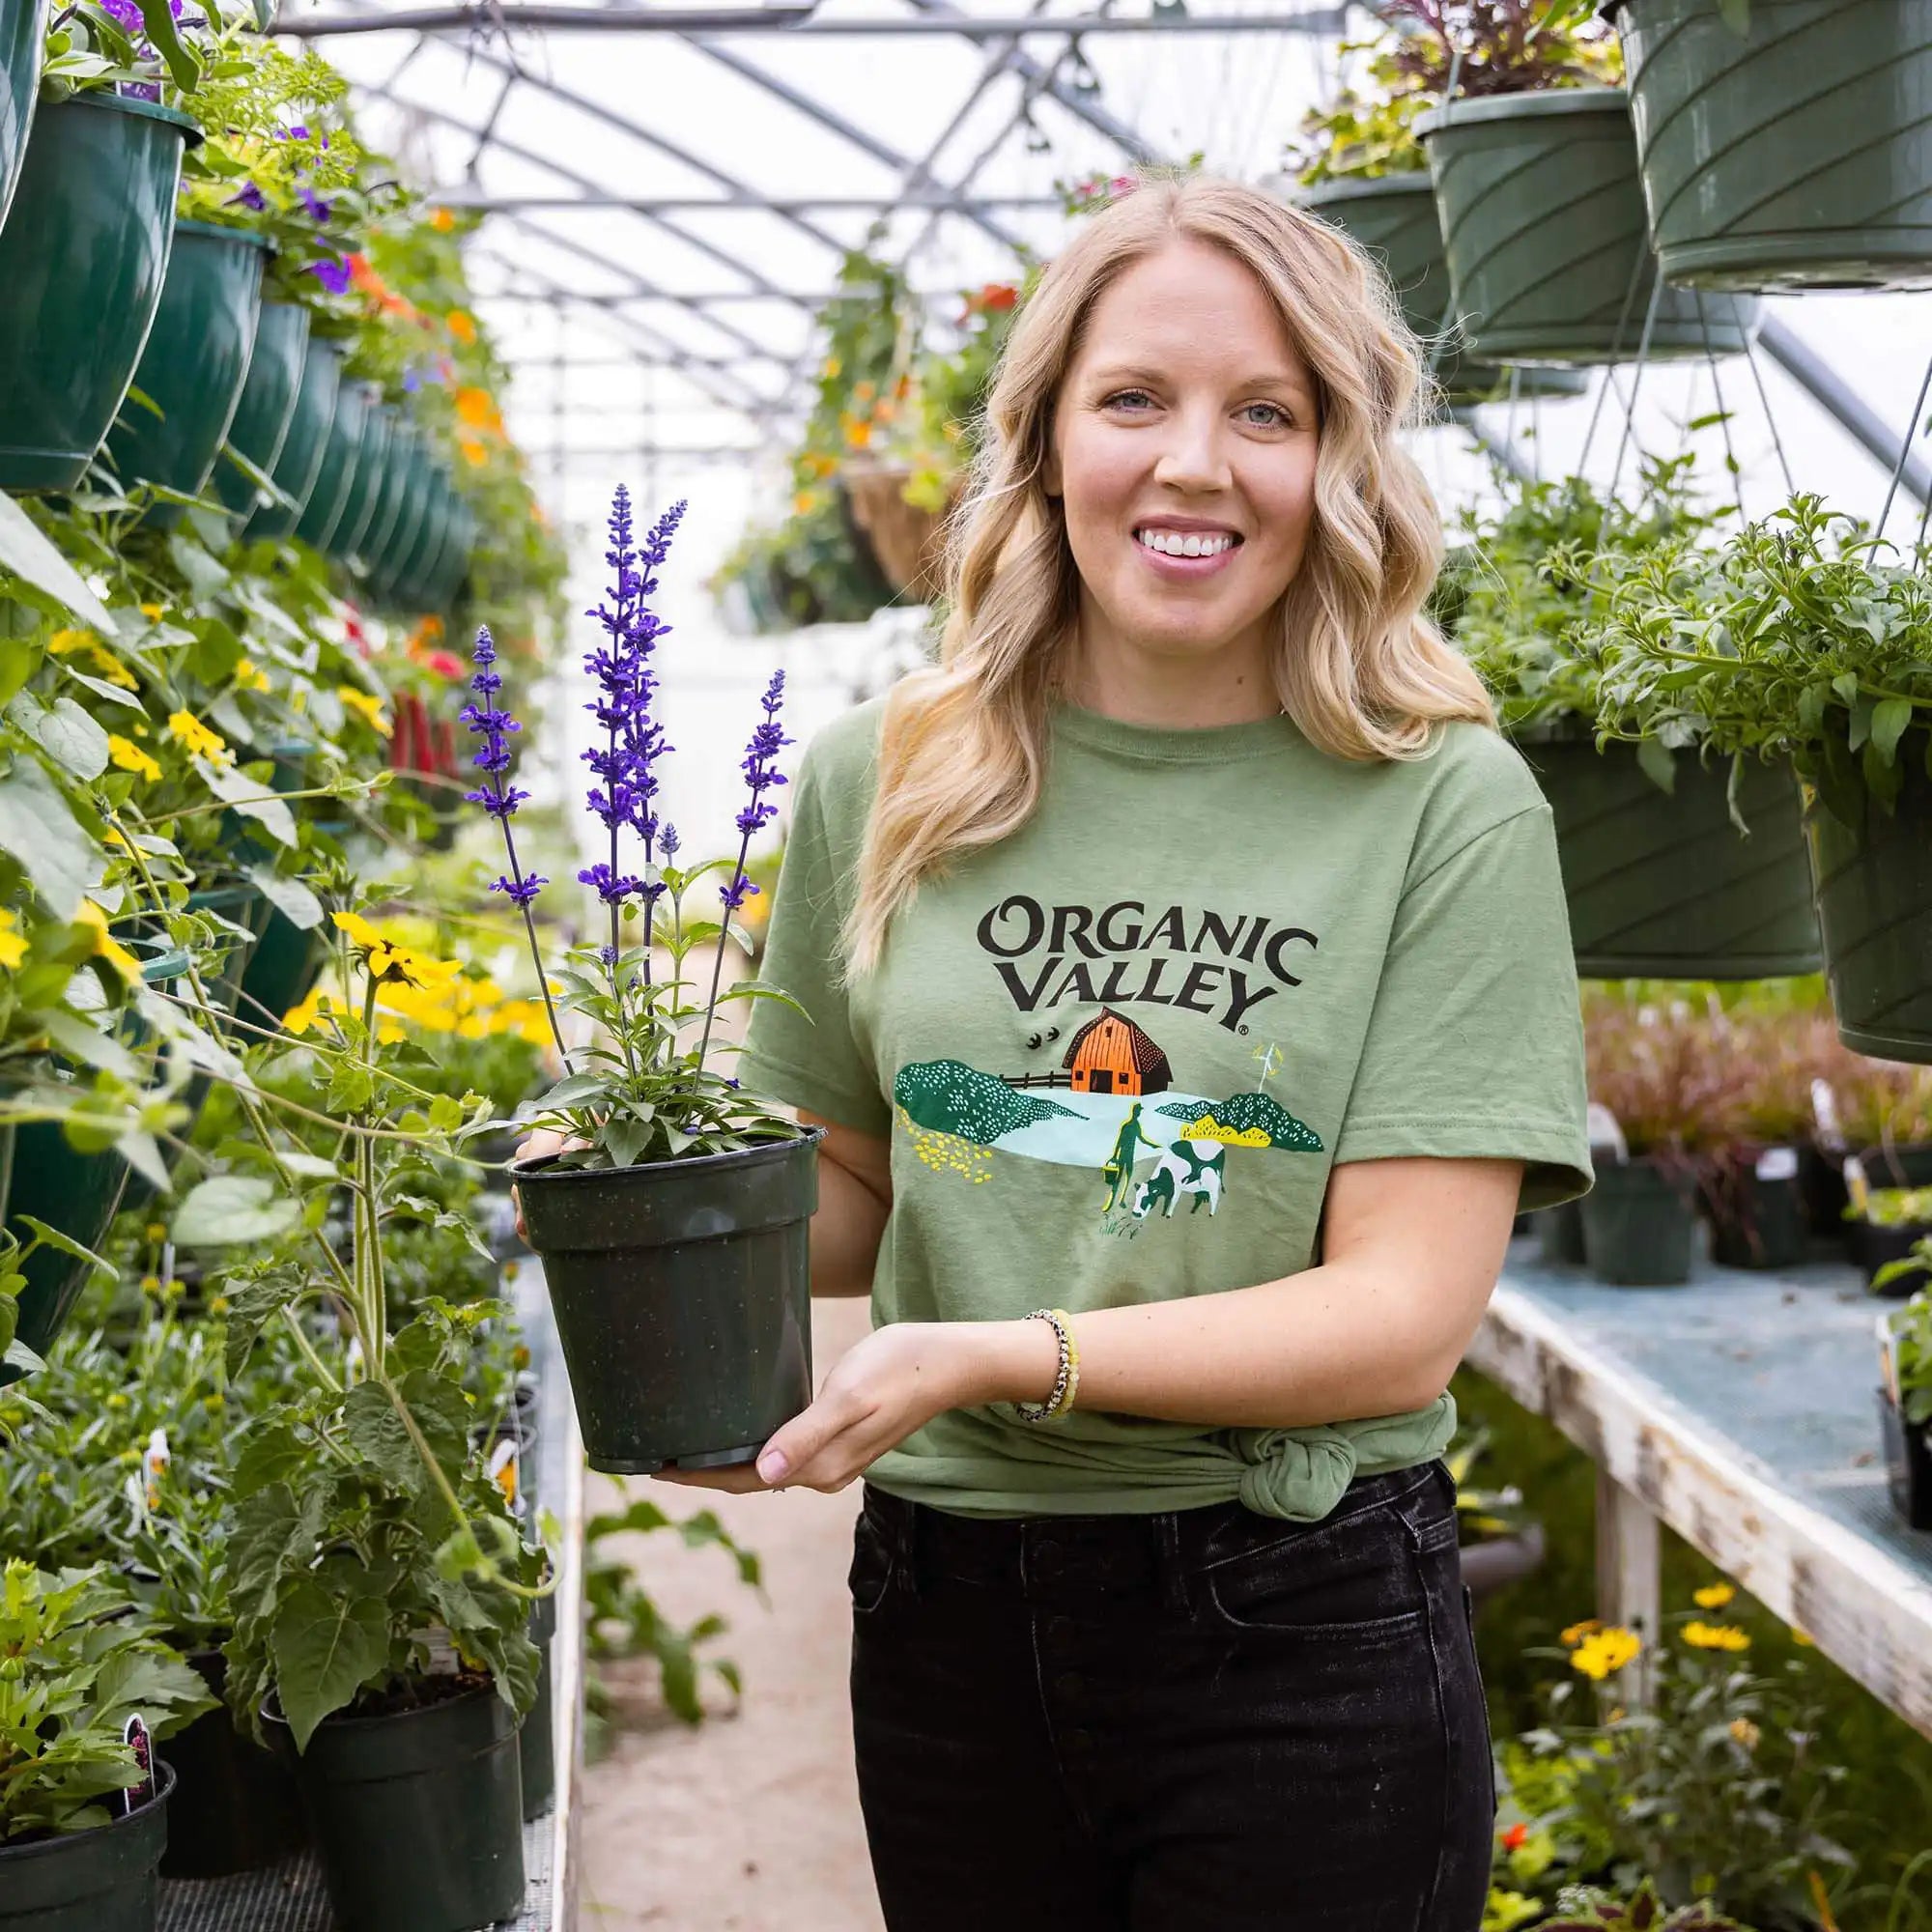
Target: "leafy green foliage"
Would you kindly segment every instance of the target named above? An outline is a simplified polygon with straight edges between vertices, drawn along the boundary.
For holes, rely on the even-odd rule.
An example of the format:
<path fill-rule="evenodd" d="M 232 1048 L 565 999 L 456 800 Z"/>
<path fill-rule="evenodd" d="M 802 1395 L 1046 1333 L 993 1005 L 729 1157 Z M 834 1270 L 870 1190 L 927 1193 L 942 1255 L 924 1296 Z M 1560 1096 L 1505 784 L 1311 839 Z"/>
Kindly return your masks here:
<path fill-rule="evenodd" d="M 1684 542 L 1612 564 L 1610 595 L 1592 628 L 1600 658 L 1599 724 L 1608 735 L 1699 743 L 1722 753 L 1790 758 L 1837 818 L 1857 829 L 1871 800 L 1889 810 L 1900 791 L 1906 757 L 1932 763 L 1932 549 L 1902 555 L 1853 518 L 1827 510 L 1819 496 L 1801 493 L 1768 518 L 1747 526 L 1717 551 Z"/>
<path fill-rule="evenodd" d="M 127 1718 L 139 1713 L 156 1739 L 165 1738 L 215 1704 L 201 1678 L 163 1644 L 105 1566 L 49 1573 L 16 1557 L 0 1569 L 0 1844 L 99 1826 L 111 1820 L 102 1799 L 138 1781 L 140 1768 L 121 1733 Z"/>
<path fill-rule="evenodd" d="M 1750 1932 L 1750 1928 L 1703 1901 L 1667 1910 L 1660 1900 L 1655 1884 L 1647 1878 L 1632 1895 L 1624 1896 L 1592 1888 L 1572 1889 L 1559 1897 L 1554 1915 L 1539 1921 L 1546 1932 Z"/>
<path fill-rule="evenodd" d="M 1932 1296 L 1921 1292 L 1888 1316 L 1888 1326 L 1896 1368 L 1900 1403 L 1907 1422 L 1917 1427 L 1932 1422 Z M 1919 1242 L 1920 1260 L 1932 1263 L 1932 1242 Z"/>

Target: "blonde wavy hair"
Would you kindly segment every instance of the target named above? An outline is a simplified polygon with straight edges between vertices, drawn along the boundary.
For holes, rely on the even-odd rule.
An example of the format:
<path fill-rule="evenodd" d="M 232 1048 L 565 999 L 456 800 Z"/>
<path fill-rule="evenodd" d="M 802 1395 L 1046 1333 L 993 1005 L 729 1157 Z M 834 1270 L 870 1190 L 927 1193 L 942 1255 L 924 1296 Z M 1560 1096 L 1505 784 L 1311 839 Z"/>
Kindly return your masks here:
<path fill-rule="evenodd" d="M 892 918 L 928 873 L 942 876 L 952 854 L 993 844 L 1024 826 L 1039 799 L 1056 685 L 1077 621 L 1080 583 L 1060 506 L 1043 488 L 1057 399 L 1097 299 L 1120 274 L 1177 237 L 1218 246 L 1245 266 L 1269 297 L 1317 384 L 1319 429 L 1314 521 L 1303 561 L 1282 601 L 1271 673 L 1280 705 L 1306 738 L 1334 756 L 1354 761 L 1423 758 L 1434 749 L 1439 720 L 1496 721 L 1481 680 L 1422 611 L 1442 558 L 1440 516 L 1418 468 L 1398 439 L 1423 417 L 1423 361 L 1383 274 L 1337 229 L 1253 187 L 1226 179 L 1151 177 L 1098 214 L 1049 268 L 1015 324 L 989 398 L 980 455 L 947 536 L 946 586 L 950 608 L 937 662 L 907 674 L 889 692 L 882 720 L 877 783 L 859 860 L 857 897 L 840 936 L 847 978 L 876 966 Z"/>

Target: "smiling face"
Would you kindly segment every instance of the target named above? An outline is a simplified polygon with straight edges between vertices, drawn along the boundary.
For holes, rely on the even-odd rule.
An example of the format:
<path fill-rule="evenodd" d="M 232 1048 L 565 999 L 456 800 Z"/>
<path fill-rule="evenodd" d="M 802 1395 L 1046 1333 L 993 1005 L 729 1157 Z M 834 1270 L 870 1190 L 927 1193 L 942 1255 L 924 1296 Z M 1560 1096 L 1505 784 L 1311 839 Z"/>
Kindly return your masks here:
<path fill-rule="evenodd" d="M 1122 272 L 1098 298 L 1056 399 L 1047 489 L 1061 499 L 1071 551 L 1081 578 L 1080 650 L 1090 667 L 1126 668 L 1156 682 L 1212 665 L 1265 690 L 1271 615 L 1301 565 L 1312 526 L 1319 430 L 1315 381 L 1264 290 L 1245 267 L 1222 248 L 1178 237 Z"/>

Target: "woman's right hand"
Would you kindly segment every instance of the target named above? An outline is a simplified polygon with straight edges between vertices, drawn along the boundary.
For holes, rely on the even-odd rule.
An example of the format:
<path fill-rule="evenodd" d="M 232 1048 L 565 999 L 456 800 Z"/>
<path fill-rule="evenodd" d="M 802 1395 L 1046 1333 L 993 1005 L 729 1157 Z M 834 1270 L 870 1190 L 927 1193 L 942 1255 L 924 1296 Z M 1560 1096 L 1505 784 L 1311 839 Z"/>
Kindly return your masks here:
<path fill-rule="evenodd" d="M 513 1161 L 520 1163 L 554 1155 L 571 1147 L 584 1145 L 553 1130 L 537 1129 L 518 1145 Z M 513 1184 L 511 1191 L 515 1213 L 515 1228 L 519 1238 L 528 1241 L 519 1189 Z"/>

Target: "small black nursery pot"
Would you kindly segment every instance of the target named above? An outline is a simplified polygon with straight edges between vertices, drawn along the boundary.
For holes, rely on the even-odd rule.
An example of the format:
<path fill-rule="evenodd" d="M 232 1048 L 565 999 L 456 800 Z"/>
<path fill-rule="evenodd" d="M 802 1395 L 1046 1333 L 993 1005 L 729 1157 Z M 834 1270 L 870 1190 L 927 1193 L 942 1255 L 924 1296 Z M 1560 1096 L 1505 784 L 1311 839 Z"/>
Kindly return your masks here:
<path fill-rule="evenodd" d="M 138 1809 L 104 1826 L 0 1849 L 0 1932 L 153 1932 L 157 1913 L 156 1868 L 168 1839 L 167 1804 L 177 1779 L 164 1760 L 156 1766 L 156 1795 Z M 111 1807 L 119 1803 L 119 1793 L 110 1793 L 103 1802 Z"/>
<path fill-rule="evenodd" d="M 785 1139 L 724 1153 L 615 1169 L 560 1169 L 552 1158 L 516 1170 L 528 1242 L 543 1264 L 589 1465 L 609 1473 L 651 1473 L 667 1465 L 712 1467 L 752 1462 L 772 1434 L 811 1401 L 809 1223 L 817 1204 L 816 1153 L 825 1129 L 813 1126 Z"/>
<path fill-rule="evenodd" d="M 1594 1188 L 1580 1201 L 1588 1266 L 1602 1281 L 1621 1287 L 1680 1286 L 1690 1281 L 1697 1223 L 1692 1189 L 1680 1169 L 1640 1156 L 1620 1164 L 1606 1163 L 1597 1168 Z"/>
<path fill-rule="evenodd" d="M 1917 1243 L 1932 1234 L 1932 1224 L 1914 1222 L 1886 1226 L 1856 1218 L 1847 1224 L 1847 1244 L 1850 1258 L 1862 1271 L 1867 1287 L 1873 1287 L 1877 1273 L 1889 1264 L 1912 1259 Z M 1904 1299 L 1932 1286 L 1932 1273 L 1921 1264 L 1900 1273 L 1873 1292 L 1891 1299 Z"/>
<path fill-rule="evenodd" d="M 200 1717 L 166 1743 L 164 1754 L 179 1778 L 171 1808 L 162 1875 L 170 1879 L 226 1877 L 275 1862 L 304 1843 L 305 1833 L 294 1779 L 284 1762 L 238 1732 L 225 1703 Z M 186 1652 L 186 1660 L 218 1698 L 225 1690 L 226 1660 L 219 1650 Z"/>
<path fill-rule="evenodd" d="M 1804 1260 L 1807 1234 L 1806 1207 L 1798 1149 L 1781 1146 L 1741 1151 L 1730 1158 L 1714 1160 L 1701 1180 L 1702 1196 L 1712 1230 L 1712 1259 L 1719 1264 L 1738 1268 L 1772 1269 L 1793 1265 Z"/>
<path fill-rule="evenodd" d="M 554 1796 L 554 1713 L 552 1653 L 556 1625 L 556 1601 L 554 1594 L 538 1599 L 531 1607 L 528 1634 L 539 1653 L 538 1694 L 524 1719 L 519 1734 L 524 1820 L 528 1823 L 550 1808 Z"/>
<path fill-rule="evenodd" d="M 1898 1515 L 1915 1530 L 1932 1530 L 1932 1425 L 1909 1423 L 1885 1387 L 1876 1391 L 1890 1498 Z"/>

